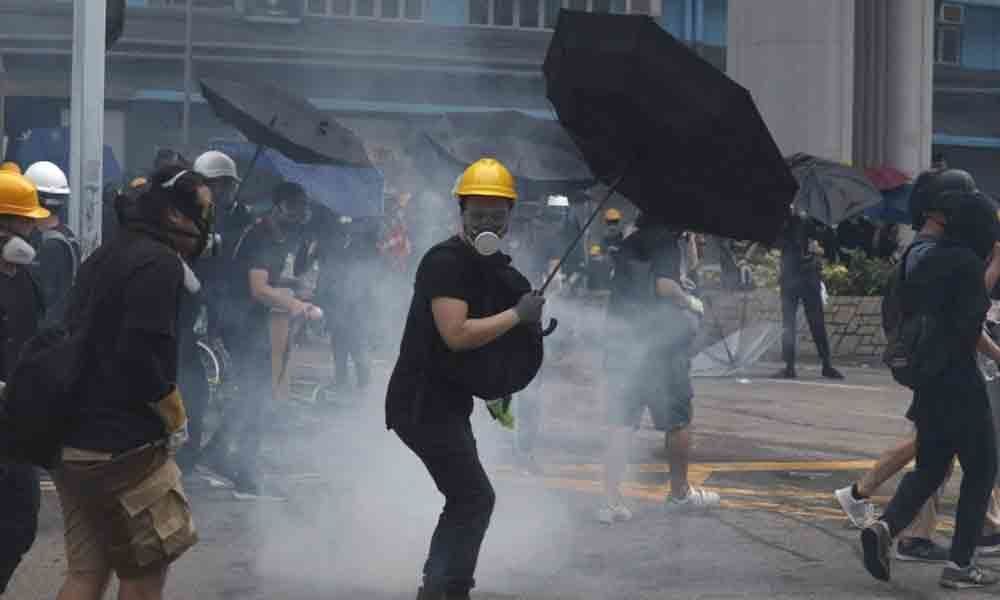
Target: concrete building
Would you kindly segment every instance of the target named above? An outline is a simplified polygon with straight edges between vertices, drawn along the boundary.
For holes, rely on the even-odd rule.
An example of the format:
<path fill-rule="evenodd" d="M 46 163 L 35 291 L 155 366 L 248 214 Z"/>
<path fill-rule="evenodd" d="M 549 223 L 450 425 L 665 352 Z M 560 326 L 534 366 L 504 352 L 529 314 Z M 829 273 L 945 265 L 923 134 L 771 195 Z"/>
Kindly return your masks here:
<path fill-rule="evenodd" d="M 753 91 L 785 151 L 806 151 L 859 164 L 889 164 L 915 173 L 930 161 L 929 141 L 955 165 L 970 168 L 988 190 L 1000 192 L 1000 115 L 1000 0 L 504 0 L 194 0 L 191 53 L 194 77 L 220 75 L 266 80 L 299 91 L 353 126 L 382 158 L 391 157 L 414 126 L 442 111 L 514 108 L 538 115 L 551 115 L 539 70 L 558 8 L 647 13 Z M 129 0 L 126 34 L 110 55 L 108 64 L 107 139 L 129 173 L 147 168 L 157 147 L 182 145 L 185 49 L 185 0 Z M 68 0 L 3 0 L 0 9 L 0 122 L 7 134 L 66 123 L 69 103 L 71 4 Z M 191 147 L 198 148 L 211 139 L 233 136 L 195 95 L 191 115 Z"/>

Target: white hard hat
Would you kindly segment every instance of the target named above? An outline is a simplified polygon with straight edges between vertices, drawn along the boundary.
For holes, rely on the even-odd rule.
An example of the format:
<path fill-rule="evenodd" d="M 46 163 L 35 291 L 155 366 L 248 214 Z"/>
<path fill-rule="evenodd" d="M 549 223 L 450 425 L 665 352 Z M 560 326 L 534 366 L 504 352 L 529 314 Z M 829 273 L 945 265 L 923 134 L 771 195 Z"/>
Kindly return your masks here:
<path fill-rule="evenodd" d="M 71 192 L 66 175 L 58 166 L 51 162 L 45 161 L 39 161 L 31 165 L 24 174 L 25 178 L 35 185 L 40 195 L 47 199 L 56 199 L 70 196 Z"/>
<path fill-rule="evenodd" d="M 569 207 L 570 205 L 568 197 L 563 195 L 552 195 L 548 197 L 547 202 L 547 206 L 552 207 Z"/>
<path fill-rule="evenodd" d="M 223 177 L 229 177 L 240 183 L 236 164 L 232 158 L 222 152 L 214 151 L 208 151 L 198 156 L 194 163 L 193 168 L 195 172 L 208 179 L 213 179 Z"/>

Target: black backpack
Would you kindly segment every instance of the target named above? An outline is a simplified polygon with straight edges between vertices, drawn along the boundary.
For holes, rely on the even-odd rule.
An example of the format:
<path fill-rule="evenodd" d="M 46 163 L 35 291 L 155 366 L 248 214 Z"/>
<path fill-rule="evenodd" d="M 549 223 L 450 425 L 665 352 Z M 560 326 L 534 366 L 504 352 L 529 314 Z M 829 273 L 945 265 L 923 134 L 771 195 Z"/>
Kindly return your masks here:
<path fill-rule="evenodd" d="M 96 307 L 104 295 L 110 294 L 118 286 L 104 286 L 95 281 L 89 291 L 85 317 L 76 324 L 65 323 L 42 330 L 26 342 L 0 399 L 0 457 L 15 462 L 30 464 L 49 469 L 58 464 L 63 440 L 76 422 L 78 401 L 83 374 L 92 368 L 96 355 L 91 340 Z"/>
<path fill-rule="evenodd" d="M 908 249 L 890 279 L 881 306 L 883 329 L 887 342 L 882 358 L 883 362 L 890 370 L 895 381 L 909 389 L 919 389 L 941 372 L 948 363 L 947 352 L 943 352 L 934 341 L 942 339 L 937 335 L 938 319 L 928 311 L 914 311 L 906 307 L 905 289 L 906 266 L 910 251 Z"/>

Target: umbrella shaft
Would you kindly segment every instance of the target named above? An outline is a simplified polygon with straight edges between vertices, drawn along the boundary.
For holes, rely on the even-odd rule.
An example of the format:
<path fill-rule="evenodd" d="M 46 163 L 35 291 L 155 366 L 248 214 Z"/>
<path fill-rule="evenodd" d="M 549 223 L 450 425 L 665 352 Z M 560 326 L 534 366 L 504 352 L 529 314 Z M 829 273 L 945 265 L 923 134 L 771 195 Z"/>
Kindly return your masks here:
<path fill-rule="evenodd" d="M 247 169 L 242 178 L 243 181 L 249 181 L 249 177 L 252 173 L 258 160 L 264 149 L 262 145 L 258 144 L 255 150 L 255 152 Z M 240 185 L 236 188 L 236 193 L 233 200 L 233 211 L 238 206 L 241 193 L 244 186 Z"/>
<path fill-rule="evenodd" d="M 627 170 L 615 180 L 609 188 L 603 200 L 599 203 L 566 250 L 556 266 L 548 275 L 544 283 L 539 291 L 543 294 L 555 276 L 561 269 L 563 265 L 575 248 L 597 216 L 614 193 L 616 189 L 622 182 L 626 174 Z"/>

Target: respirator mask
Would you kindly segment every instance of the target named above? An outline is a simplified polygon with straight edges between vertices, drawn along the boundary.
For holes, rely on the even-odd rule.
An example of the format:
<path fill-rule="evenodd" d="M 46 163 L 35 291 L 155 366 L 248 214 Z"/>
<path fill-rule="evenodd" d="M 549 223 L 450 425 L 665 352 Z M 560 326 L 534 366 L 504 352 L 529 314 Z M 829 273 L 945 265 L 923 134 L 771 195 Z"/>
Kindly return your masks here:
<path fill-rule="evenodd" d="M 7 263 L 16 265 L 25 266 L 31 265 L 36 257 L 36 250 L 28 241 L 19 235 L 8 232 L 0 232 L 0 256 Z"/>
<path fill-rule="evenodd" d="M 192 263 L 200 257 L 217 255 L 221 246 L 221 236 L 214 232 L 216 219 L 215 205 L 210 196 L 202 199 L 197 191 L 199 197 L 195 202 L 190 199 L 180 201 L 182 196 L 174 194 L 171 204 L 177 211 L 192 221 L 195 226 L 196 232 L 173 226 L 168 226 L 166 230 L 175 235 L 197 239 L 196 247 L 187 260 Z M 178 181 L 190 172 L 182 171 L 160 186 L 165 190 L 173 190 Z"/>
<path fill-rule="evenodd" d="M 504 206 L 498 207 L 467 207 L 463 212 L 463 230 L 466 238 L 481 256 L 491 256 L 499 251 L 502 239 L 509 229 L 510 209 Z"/>

